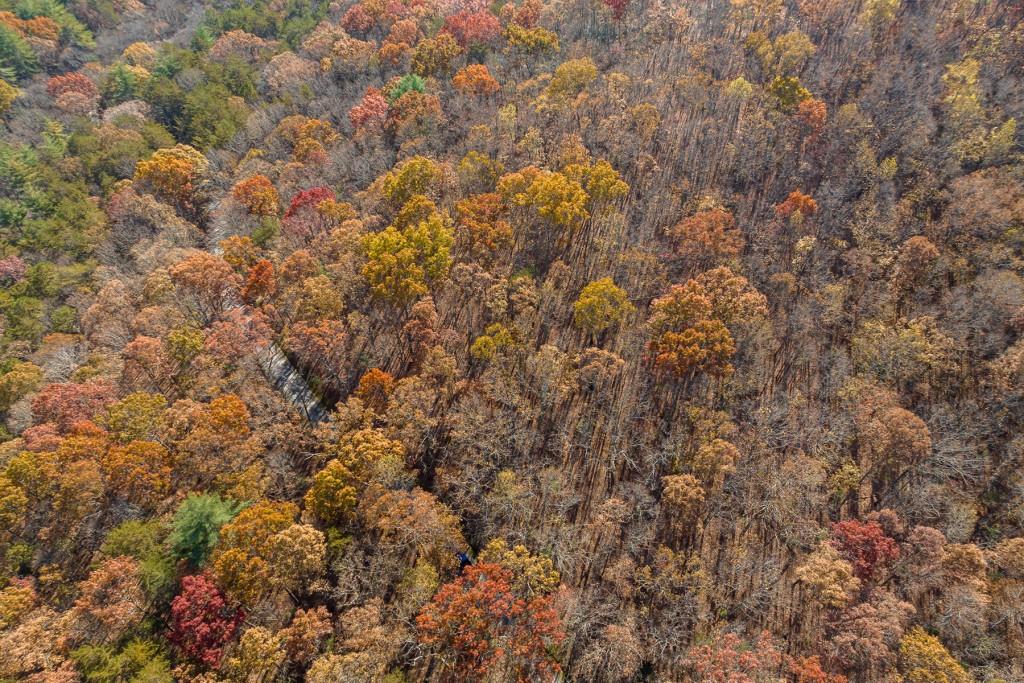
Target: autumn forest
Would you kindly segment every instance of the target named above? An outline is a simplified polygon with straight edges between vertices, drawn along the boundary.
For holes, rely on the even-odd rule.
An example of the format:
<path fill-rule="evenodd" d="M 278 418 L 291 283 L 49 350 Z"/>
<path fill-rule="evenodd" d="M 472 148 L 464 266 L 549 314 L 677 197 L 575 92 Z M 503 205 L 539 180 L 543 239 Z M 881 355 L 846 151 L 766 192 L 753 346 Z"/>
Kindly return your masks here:
<path fill-rule="evenodd" d="M 1006 0 L 0 0 L 0 683 L 520 683 L 1024 683 L 1024 148 L 1024 4 Z"/>

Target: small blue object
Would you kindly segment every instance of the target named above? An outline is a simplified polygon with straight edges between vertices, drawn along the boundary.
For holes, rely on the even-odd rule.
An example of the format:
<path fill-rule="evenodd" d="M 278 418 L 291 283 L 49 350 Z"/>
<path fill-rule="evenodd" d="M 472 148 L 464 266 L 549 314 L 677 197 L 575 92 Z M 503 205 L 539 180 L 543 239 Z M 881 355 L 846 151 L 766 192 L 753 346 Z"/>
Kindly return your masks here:
<path fill-rule="evenodd" d="M 463 552 L 458 552 L 457 557 L 460 563 L 460 572 L 466 567 L 472 565 L 472 560 Z"/>

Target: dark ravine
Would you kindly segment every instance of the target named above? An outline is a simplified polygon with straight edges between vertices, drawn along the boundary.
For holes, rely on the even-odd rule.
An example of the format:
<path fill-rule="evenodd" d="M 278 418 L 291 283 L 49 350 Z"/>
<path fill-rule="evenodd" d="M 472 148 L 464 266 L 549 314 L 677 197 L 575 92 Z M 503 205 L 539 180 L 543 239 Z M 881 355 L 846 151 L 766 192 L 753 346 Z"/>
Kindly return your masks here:
<path fill-rule="evenodd" d="M 311 390 L 302 375 L 294 366 L 276 343 L 272 343 L 258 352 L 257 357 L 260 366 L 268 381 L 310 422 L 318 422 L 326 418 L 329 412 Z"/>
<path fill-rule="evenodd" d="M 310 388 L 305 378 L 291 362 L 277 343 L 273 341 L 255 353 L 257 361 L 268 382 L 288 400 L 304 418 L 313 423 L 319 422 L 327 417 L 329 411 Z M 220 242 L 227 236 L 218 221 L 209 223 L 206 238 L 206 249 L 217 256 L 221 254 Z M 236 301 L 233 307 L 242 306 L 241 301 Z"/>

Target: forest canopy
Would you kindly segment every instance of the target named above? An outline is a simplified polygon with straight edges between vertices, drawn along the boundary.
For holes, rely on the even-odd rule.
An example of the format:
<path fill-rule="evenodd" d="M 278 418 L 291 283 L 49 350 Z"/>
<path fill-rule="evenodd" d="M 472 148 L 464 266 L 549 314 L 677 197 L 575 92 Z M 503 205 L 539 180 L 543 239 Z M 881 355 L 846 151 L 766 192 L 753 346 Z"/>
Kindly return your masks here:
<path fill-rule="evenodd" d="M 1024 7 L 1008 0 L 392 0 L 0 0 L 0 683 L 530 682 L 951 683 L 1024 681 L 1024 155 Z"/>

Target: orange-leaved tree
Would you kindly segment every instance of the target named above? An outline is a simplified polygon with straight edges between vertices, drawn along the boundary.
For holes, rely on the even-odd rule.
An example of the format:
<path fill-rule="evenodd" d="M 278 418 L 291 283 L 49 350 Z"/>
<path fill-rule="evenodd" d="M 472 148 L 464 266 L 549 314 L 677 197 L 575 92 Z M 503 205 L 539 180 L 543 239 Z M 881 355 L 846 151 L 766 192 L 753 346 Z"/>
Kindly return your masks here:
<path fill-rule="evenodd" d="M 482 680 L 489 676 L 500 675 L 506 680 L 522 681 L 547 680 L 562 669 L 553 653 L 564 639 L 561 623 L 549 597 L 522 598 L 512 588 L 512 573 L 498 564 L 480 563 L 467 568 L 459 578 L 443 586 L 417 617 L 419 639 L 426 645 L 435 646 L 441 664 L 463 680 Z"/>

